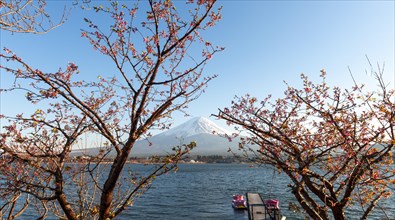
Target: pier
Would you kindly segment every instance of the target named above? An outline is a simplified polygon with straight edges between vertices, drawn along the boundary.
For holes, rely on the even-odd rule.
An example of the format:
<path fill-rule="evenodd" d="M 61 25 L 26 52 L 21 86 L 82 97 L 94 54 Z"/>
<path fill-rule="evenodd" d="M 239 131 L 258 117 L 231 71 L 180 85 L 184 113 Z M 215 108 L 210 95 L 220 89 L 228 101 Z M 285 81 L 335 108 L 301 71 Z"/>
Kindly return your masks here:
<path fill-rule="evenodd" d="M 247 206 L 248 210 L 249 220 L 285 220 L 285 217 L 280 214 L 278 209 L 271 209 L 266 206 L 264 201 L 259 193 L 248 193 L 246 194 L 247 200 Z"/>

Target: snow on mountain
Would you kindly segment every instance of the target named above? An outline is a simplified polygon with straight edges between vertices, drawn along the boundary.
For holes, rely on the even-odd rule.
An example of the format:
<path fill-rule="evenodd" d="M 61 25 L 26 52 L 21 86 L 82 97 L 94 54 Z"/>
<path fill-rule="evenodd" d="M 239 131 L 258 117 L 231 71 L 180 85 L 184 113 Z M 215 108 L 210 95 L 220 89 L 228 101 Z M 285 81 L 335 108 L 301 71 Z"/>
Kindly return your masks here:
<path fill-rule="evenodd" d="M 227 131 L 208 119 L 203 117 L 196 117 L 180 125 L 152 137 L 147 140 L 141 140 L 136 143 L 132 150 L 132 154 L 138 156 L 146 156 L 154 154 L 158 154 L 160 155 L 170 153 L 173 147 L 182 144 L 187 144 L 193 141 L 197 143 L 197 147 L 191 151 L 192 154 L 207 155 L 225 155 L 229 154 L 227 151 L 230 146 L 233 149 L 237 149 L 237 145 L 238 141 L 229 142 L 229 140 L 222 135 L 226 134 L 231 135 L 231 132 Z"/>
<path fill-rule="evenodd" d="M 215 123 L 204 117 L 196 117 L 176 127 L 162 133 L 156 136 L 162 137 L 165 136 L 175 136 L 179 138 L 184 138 L 199 134 L 208 134 L 223 135 L 228 134 L 226 135 L 231 135 L 231 132 L 228 131 L 215 124 Z"/>

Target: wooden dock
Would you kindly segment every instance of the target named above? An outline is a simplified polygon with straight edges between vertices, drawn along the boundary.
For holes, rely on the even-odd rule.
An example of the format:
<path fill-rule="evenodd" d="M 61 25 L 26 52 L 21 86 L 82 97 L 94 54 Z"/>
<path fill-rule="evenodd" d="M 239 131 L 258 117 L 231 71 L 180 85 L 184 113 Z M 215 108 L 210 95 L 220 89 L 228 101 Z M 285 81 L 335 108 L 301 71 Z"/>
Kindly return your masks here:
<path fill-rule="evenodd" d="M 247 193 L 246 198 L 247 196 L 247 202 L 248 210 L 249 220 L 285 220 L 285 217 L 281 216 L 281 215 L 278 210 L 270 210 L 266 209 L 264 201 L 259 193 Z"/>

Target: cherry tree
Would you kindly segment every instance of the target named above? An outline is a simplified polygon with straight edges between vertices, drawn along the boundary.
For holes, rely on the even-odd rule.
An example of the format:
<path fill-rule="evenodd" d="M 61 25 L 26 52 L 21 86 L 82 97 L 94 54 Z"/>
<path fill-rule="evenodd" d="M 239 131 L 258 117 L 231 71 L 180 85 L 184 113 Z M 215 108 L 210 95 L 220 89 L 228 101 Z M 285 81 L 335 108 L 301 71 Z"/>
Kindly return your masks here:
<path fill-rule="evenodd" d="M 389 90 L 384 83 L 382 70 L 373 74 L 379 84 L 379 90 L 375 92 L 366 92 L 364 86 L 356 85 L 352 88 L 343 90 L 338 87 L 330 88 L 326 82 L 326 72 L 322 69 L 321 74 L 322 81 L 316 84 L 309 80 L 307 76 L 302 74 L 303 88 L 299 89 L 289 86 L 285 93 L 285 97 L 274 100 L 269 96 L 261 101 L 250 95 L 235 98 L 230 107 L 219 110 L 217 117 L 226 120 L 229 125 L 234 125 L 240 131 L 248 132 L 249 135 L 241 136 L 240 149 L 244 156 L 254 160 L 258 163 L 271 165 L 280 172 L 286 173 L 291 182 L 289 186 L 296 199 L 309 216 L 314 219 L 346 219 L 345 210 L 351 206 L 359 206 L 361 211 L 360 219 L 367 219 L 370 214 L 380 199 L 389 198 L 394 191 L 395 181 L 395 172 L 392 153 L 395 142 L 395 117 L 394 90 Z"/>
<path fill-rule="evenodd" d="M 219 8 L 214 8 L 215 1 L 188 1 L 182 7 L 185 11 L 179 12 L 173 2 L 165 0 L 122 4 L 110 1 L 109 5 L 93 7 L 95 11 L 111 18 L 112 24 L 109 30 L 104 29 L 90 19 L 85 18 L 88 28 L 81 33 L 97 51 L 107 57 L 117 71 L 114 77 L 99 76 L 93 81 L 78 80 L 79 69 L 76 64 L 70 63 L 64 68 L 56 72 L 47 72 L 35 68 L 6 48 L 1 56 L 4 73 L 13 74 L 16 82 L 9 88 L 2 88 L 2 93 L 21 91 L 25 92 L 27 101 L 39 107 L 33 114 L 1 115 L 2 121 L 7 121 L 0 133 L 0 153 L 2 158 L 0 169 L 0 196 L 4 202 L 0 204 L 0 212 L 12 219 L 24 211 L 26 206 L 32 206 L 41 218 L 45 218 L 49 213 L 63 219 L 113 219 L 135 202 L 136 198 L 147 190 L 156 177 L 177 168 L 177 161 L 197 144 L 193 142 L 174 147 L 174 152 L 164 157 L 152 156 L 154 164 L 148 173 L 137 173 L 125 166 L 135 143 L 142 138 L 149 138 L 151 129 L 167 129 L 170 125 L 172 112 L 177 111 L 184 112 L 189 103 L 199 97 L 208 83 L 216 75 L 208 76 L 203 72 L 205 64 L 215 53 L 224 50 L 203 38 L 202 31 L 214 26 L 221 17 Z M 87 135 L 93 135 L 103 140 L 97 153 L 75 158 L 71 157 L 72 149 Z M 19 205 L 14 201 L 22 201 Z"/>
<path fill-rule="evenodd" d="M 28 33 L 41 34 L 46 33 L 51 30 L 63 24 L 67 17 L 67 12 L 66 7 L 58 20 L 55 23 L 46 9 L 47 5 L 47 0 L 5 0 L 0 2 L 0 26 L 2 30 L 20 33 Z"/>

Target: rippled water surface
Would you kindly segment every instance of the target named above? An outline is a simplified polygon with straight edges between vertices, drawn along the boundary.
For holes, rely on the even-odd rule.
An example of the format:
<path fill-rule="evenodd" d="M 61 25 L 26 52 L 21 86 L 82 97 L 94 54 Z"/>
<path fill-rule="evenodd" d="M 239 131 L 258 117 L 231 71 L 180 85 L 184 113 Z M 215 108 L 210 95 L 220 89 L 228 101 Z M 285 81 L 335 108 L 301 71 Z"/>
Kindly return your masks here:
<path fill-rule="evenodd" d="M 248 219 L 247 211 L 234 211 L 231 205 L 232 195 L 235 194 L 250 192 L 258 192 L 262 194 L 264 199 L 275 198 L 280 199 L 280 206 L 283 215 L 287 216 L 287 219 L 304 219 L 303 213 L 294 213 L 288 209 L 290 202 L 296 203 L 295 199 L 287 186 L 289 182 L 288 178 L 281 174 L 273 175 L 273 169 L 266 167 L 256 167 L 252 168 L 247 165 L 241 164 L 181 164 L 178 172 L 164 175 L 157 178 L 150 189 L 138 199 L 132 207 L 128 207 L 117 219 L 160 219 L 167 220 L 190 219 L 194 220 L 205 219 L 233 220 L 240 219 Z M 379 207 L 376 207 L 375 212 L 367 219 L 395 219 L 395 202 L 393 198 L 381 203 Z M 350 209 L 346 211 L 348 215 L 348 219 L 358 219 L 361 214 L 356 210 Z M 149 167 L 141 165 L 126 165 L 132 170 L 140 172 L 144 172 Z M 36 219 L 27 211 L 21 217 L 21 219 Z M 386 209 L 387 218 L 380 208 Z M 50 216 L 48 219 L 57 219 Z"/>
<path fill-rule="evenodd" d="M 288 187 L 289 181 L 285 176 L 277 174 L 273 176 L 273 170 L 266 167 L 261 167 L 251 168 L 247 165 L 239 164 L 181 164 L 178 173 L 162 176 L 155 180 L 153 187 L 141 197 L 138 200 L 134 206 L 129 208 L 119 219 L 232 219 L 248 219 L 247 211 L 234 211 L 231 205 L 232 194 L 251 192 L 260 192 L 266 198 L 279 198 L 281 211 L 289 219 L 304 219 L 304 215 L 300 213 L 294 213 L 288 209 L 289 202 L 296 202 Z M 386 207 L 387 215 L 390 214 L 392 219 L 395 219 L 395 205 L 392 200 L 391 208 Z M 385 219 L 383 213 L 377 212 L 368 219 Z M 353 219 L 351 210 L 350 213 L 349 219 Z"/>

